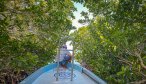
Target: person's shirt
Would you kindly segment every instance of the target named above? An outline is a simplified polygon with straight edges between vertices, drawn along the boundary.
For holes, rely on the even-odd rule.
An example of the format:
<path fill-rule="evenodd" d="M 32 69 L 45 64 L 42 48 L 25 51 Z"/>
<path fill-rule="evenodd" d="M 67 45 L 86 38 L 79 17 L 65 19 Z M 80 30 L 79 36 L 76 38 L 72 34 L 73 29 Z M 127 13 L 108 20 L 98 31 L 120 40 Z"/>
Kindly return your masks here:
<path fill-rule="evenodd" d="M 65 48 L 61 48 L 60 50 L 60 54 L 59 61 L 63 61 L 65 56 L 68 55 L 72 56 L 71 55 L 70 52 L 66 49 Z M 58 56 L 57 54 L 56 58 L 56 62 L 57 62 Z"/>

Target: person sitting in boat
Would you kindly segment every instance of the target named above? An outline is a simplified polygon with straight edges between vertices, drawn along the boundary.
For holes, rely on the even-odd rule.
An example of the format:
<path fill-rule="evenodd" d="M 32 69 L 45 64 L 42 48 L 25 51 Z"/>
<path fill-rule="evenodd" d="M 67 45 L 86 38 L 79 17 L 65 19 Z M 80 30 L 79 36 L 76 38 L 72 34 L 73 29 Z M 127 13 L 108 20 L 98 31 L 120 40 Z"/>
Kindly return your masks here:
<path fill-rule="evenodd" d="M 71 53 L 67 50 L 67 45 L 63 45 L 62 47 L 61 45 L 60 52 L 59 63 L 63 68 L 67 68 L 68 61 L 69 62 L 71 62 L 71 55 L 72 57 Z M 57 57 L 55 58 L 58 58 L 58 54 Z M 56 60 L 57 62 L 57 59 Z"/>

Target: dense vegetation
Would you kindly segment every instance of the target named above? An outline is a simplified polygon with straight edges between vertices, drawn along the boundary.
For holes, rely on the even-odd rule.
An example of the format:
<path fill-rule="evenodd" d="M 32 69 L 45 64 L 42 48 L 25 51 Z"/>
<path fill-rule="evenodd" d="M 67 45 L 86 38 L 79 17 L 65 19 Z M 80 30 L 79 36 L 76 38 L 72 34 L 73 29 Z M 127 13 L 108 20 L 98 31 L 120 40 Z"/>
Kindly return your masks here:
<path fill-rule="evenodd" d="M 74 17 L 72 12 L 75 10 L 74 6 L 72 2 L 68 0 L 61 1 L 57 0 L 0 0 L 0 83 L 5 84 L 14 84 L 18 83 L 22 79 L 30 73 L 36 69 L 40 68 L 42 66 L 46 65 L 46 64 L 54 59 L 54 55 L 56 55 L 56 51 L 58 44 L 59 39 L 63 36 L 68 35 L 69 31 L 73 28 L 71 21 Z"/>
<path fill-rule="evenodd" d="M 72 35 L 75 39 L 74 38 L 75 43 L 76 59 L 82 63 L 96 74 L 105 80 L 110 84 L 140 83 L 146 83 L 146 23 L 146 2 L 143 0 L 72 0 L 74 1 L 68 0 L 0 0 L 0 83 L 5 84 L 16 84 L 32 72 L 41 67 L 45 65 L 49 62 L 52 62 L 56 53 L 57 48 L 59 39 L 67 35 L 69 35 L 69 31 L 74 28 L 71 21 L 74 18 L 73 13 L 76 9 L 74 8 L 73 1 L 81 3 L 90 10 L 88 11 L 93 14 L 93 19 L 88 19 L 88 13 L 82 12 L 82 14 L 85 18 L 85 19 L 78 21 L 85 24 L 89 24 L 88 26 L 80 28 L 79 30 L 75 31 Z"/>
<path fill-rule="evenodd" d="M 86 18 L 83 20 L 78 21 L 80 22 L 89 24 L 89 26 L 80 28 L 78 31 L 74 32 L 75 39 L 76 45 L 77 59 L 89 68 L 95 73 L 106 80 L 109 84 L 117 84 L 136 83 L 141 84 L 141 83 L 145 84 L 146 82 L 146 29 L 146 2 L 143 0 L 84 0 L 86 1 L 80 0 L 75 0 L 82 3 L 89 9 L 90 13 L 93 13 L 93 19 L 91 20 L 87 17 L 89 13 L 82 12 L 82 15 Z"/>

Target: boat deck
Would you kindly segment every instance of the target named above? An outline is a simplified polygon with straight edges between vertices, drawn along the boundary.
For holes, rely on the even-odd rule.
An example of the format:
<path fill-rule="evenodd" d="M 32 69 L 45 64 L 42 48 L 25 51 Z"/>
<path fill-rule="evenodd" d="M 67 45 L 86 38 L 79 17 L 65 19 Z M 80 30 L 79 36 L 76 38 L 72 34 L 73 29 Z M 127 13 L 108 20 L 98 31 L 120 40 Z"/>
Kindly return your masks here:
<path fill-rule="evenodd" d="M 85 68 L 84 68 L 81 66 L 77 64 L 71 65 L 73 64 L 69 64 L 67 65 L 69 69 L 65 69 L 61 67 L 59 68 L 58 79 L 60 80 L 56 81 L 57 71 L 57 63 L 52 63 L 47 65 L 43 67 L 42 67 L 33 73 L 22 81 L 21 80 L 20 84 L 107 84 L 107 83 L 93 73 Z M 73 79 L 71 82 L 71 69 L 73 67 Z"/>
<path fill-rule="evenodd" d="M 73 79 L 73 81 L 71 81 L 71 70 L 60 68 L 59 73 L 59 79 L 60 80 L 56 81 L 56 77 L 57 73 L 56 69 L 57 68 L 53 69 L 42 74 L 31 84 L 98 84 L 88 76 L 83 73 L 79 72 L 78 70 L 74 70 Z"/>

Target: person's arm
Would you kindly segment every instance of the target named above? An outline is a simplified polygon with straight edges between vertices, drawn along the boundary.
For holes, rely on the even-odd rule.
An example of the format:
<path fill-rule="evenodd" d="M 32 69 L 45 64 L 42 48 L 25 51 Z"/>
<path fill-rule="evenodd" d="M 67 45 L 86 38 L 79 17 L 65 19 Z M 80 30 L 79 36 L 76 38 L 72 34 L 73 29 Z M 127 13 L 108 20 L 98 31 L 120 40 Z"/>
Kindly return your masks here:
<path fill-rule="evenodd" d="M 71 62 L 72 56 L 72 55 L 68 50 L 67 55 L 68 56 L 70 56 L 69 60 L 67 61 Z"/>
<path fill-rule="evenodd" d="M 71 57 L 72 56 L 70 52 L 68 50 L 67 55 Z"/>

